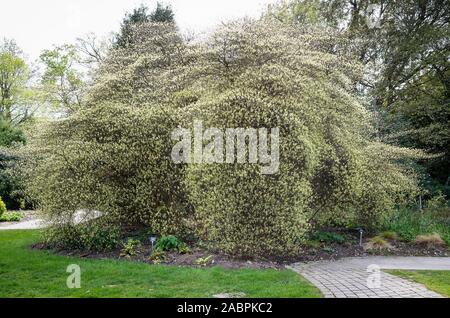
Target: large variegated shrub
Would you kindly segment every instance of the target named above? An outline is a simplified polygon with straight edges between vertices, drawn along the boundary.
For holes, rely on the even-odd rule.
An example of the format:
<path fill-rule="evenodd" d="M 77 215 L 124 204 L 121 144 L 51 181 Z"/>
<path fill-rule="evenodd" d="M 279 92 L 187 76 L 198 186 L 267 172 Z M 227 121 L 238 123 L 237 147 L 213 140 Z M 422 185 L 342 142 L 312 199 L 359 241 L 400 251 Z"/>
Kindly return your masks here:
<path fill-rule="evenodd" d="M 100 211 L 108 222 L 136 226 L 147 226 L 154 232 L 168 234 L 184 232 L 187 212 L 184 190 L 181 186 L 183 167 L 174 164 L 170 157 L 172 145 L 171 132 L 178 124 L 176 109 L 171 104 L 174 88 L 168 84 L 172 79 L 171 74 L 180 68 L 185 46 L 173 24 L 151 23 L 136 26 L 132 34 L 135 44 L 126 48 L 112 49 L 97 73 L 93 84 L 86 97 L 85 106 L 65 119 L 42 124 L 39 133 L 33 133 L 29 148 L 33 161 L 28 164 L 29 191 L 36 200 L 45 217 L 53 224 L 72 222 L 76 213 L 82 210 L 95 215 Z"/>
<path fill-rule="evenodd" d="M 413 175 L 400 164 L 399 149 L 372 142 L 369 116 L 354 93 L 354 85 L 360 74 L 360 67 L 346 51 L 341 39 L 326 30 L 303 30 L 265 18 L 259 21 L 241 21 L 224 26 L 205 40 L 189 43 L 183 40 L 172 26 L 145 24 L 137 26 L 134 36 L 139 37 L 136 46 L 112 51 L 101 68 L 87 98 L 87 105 L 67 118 L 48 124 L 29 146 L 36 151 L 35 160 L 30 166 L 30 189 L 47 218 L 54 223 L 72 219 L 76 210 L 101 211 L 106 221 L 125 225 L 145 225 L 159 233 L 180 235 L 189 231 L 224 252 L 241 256 L 281 256 L 298 252 L 299 243 L 312 226 L 327 224 L 377 226 L 394 206 L 408 199 L 416 191 Z M 175 128 L 191 128 L 195 121 L 201 121 L 205 129 L 212 127 L 222 130 L 230 128 L 279 128 L 279 164 L 274 174 L 262 174 L 260 163 L 178 164 L 171 159 L 174 143 L 172 133 Z"/>
<path fill-rule="evenodd" d="M 39 147 L 38 152 L 41 156 L 38 161 L 30 178 L 30 187 L 46 217 L 53 223 L 71 222 L 78 210 L 99 211 L 112 222 L 127 225 L 146 225 L 160 233 L 177 233 L 182 230 L 186 210 L 184 206 L 184 194 L 180 184 L 182 167 L 174 164 L 170 158 L 171 148 L 170 132 L 175 126 L 172 118 L 168 116 L 167 110 L 162 110 L 157 107 L 135 108 L 119 103 L 106 102 L 78 112 L 69 118 L 53 122 L 34 140 L 33 147 Z"/>
<path fill-rule="evenodd" d="M 187 188 L 198 219 L 197 230 L 200 236 L 215 243 L 221 250 L 236 255 L 283 255 L 298 252 L 299 243 L 313 224 L 356 225 L 369 227 L 378 225 L 392 208 L 415 190 L 414 179 L 400 166 L 390 161 L 389 155 L 371 151 L 369 116 L 354 93 L 354 79 L 358 77 L 359 66 L 351 57 L 340 51 L 338 43 L 332 50 L 330 35 L 319 31 L 304 32 L 271 20 L 247 22 L 229 25 L 217 32 L 203 49 L 205 54 L 197 60 L 193 72 L 198 74 L 190 93 L 200 98 L 186 108 L 186 125 L 195 120 L 202 120 L 204 127 L 216 127 L 222 130 L 239 127 L 267 128 L 280 127 L 279 172 L 273 175 L 262 175 L 258 163 L 215 164 L 190 164 L 187 169 Z"/>

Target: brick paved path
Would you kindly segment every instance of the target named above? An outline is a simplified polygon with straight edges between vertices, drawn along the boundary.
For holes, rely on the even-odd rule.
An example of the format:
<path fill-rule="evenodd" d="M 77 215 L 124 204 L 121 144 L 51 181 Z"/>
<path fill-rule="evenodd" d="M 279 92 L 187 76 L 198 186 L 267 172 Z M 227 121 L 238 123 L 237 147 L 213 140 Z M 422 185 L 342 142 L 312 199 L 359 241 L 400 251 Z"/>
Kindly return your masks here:
<path fill-rule="evenodd" d="M 423 285 L 416 283 L 379 271 L 379 279 L 376 277 L 377 269 L 441 270 L 450 270 L 450 258 L 412 257 L 365 257 L 363 258 L 347 258 L 336 261 L 325 261 L 306 263 L 297 263 L 287 267 L 297 272 L 319 288 L 326 298 L 441 298 L 442 296 L 425 288 Z"/>

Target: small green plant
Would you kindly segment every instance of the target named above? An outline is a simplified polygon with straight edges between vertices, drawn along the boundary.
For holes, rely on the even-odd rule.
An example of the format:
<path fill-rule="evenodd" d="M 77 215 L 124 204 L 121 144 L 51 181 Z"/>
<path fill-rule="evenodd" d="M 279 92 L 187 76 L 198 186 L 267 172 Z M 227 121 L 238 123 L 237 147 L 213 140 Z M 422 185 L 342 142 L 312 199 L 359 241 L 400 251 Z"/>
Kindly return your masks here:
<path fill-rule="evenodd" d="M 98 251 L 115 249 L 120 243 L 120 231 L 118 227 L 114 226 L 103 226 L 99 224 L 83 228 L 82 232 L 85 242 L 85 246 L 90 250 L 98 250 Z"/>
<path fill-rule="evenodd" d="M 167 252 L 167 251 L 178 250 L 180 246 L 184 245 L 183 244 L 179 239 L 172 235 L 168 235 L 170 236 L 163 236 L 158 240 L 156 244 L 155 249 Z"/>
<path fill-rule="evenodd" d="M 22 219 L 22 215 L 18 212 L 7 212 L 0 216 L 0 222 L 18 222 Z"/>
<path fill-rule="evenodd" d="M 331 254 L 335 252 L 335 251 L 336 250 L 331 247 L 326 246 L 326 247 L 323 248 L 323 251 L 327 253 Z"/>
<path fill-rule="evenodd" d="M 141 246 L 141 242 L 138 240 L 134 240 L 136 239 L 129 238 L 125 244 L 124 244 L 120 254 L 120 256 L 125 257 L 131 257 L 136 255 L 137 253 L 137 249 Z"/>
<path fill-rule="evenodd" d="M 320 241 L 316 240 L 306 240 L 304 243 L 305 246 L 308 247 L 315 249 L 317 249 L 321 247 L 322 243 Z"/>
<path fill-rule="evenodd" d="M 165 261 L 166 260 L 166 256 L 164 251 L 156 249 L 155 249 L 150 256 L 150 260 L 155 264 L 159 264 Z"/>
<path fill-rule="evenodd" d="M 211 262 L 213 261 L 213 255 L 210 255 L 206 257 L 201 257 L 196 260 L 195 263 L 197 265 L 205 267 L 206 266 Z"/>
<path fill-rule="evenodd" d="M 332 232 L 318 231 L 312 235 L 312 240 L 318 241 L 324 243 L 336 243 L 340 244 L 345 243 L 346 239 L 343 235 L 336 233 Z"/>
<path fill-rule="evenodd" d="M 0 216 L 1 218 L 3 214 L 6 213 L 7 209 L 6 210 L 6 206 L 1 197 L 0 198 Z"/>
<path fill-rule="evenodd" d="M 190 254 L 191 252 L 191 250 L 187 244 L 183 243 L 178 247 L 178 253 L 181 254 Z"/>
<path fill-rule="evenodd" d="M 168 235 L 170 236 L 162 236 L 157 242 L 155 246 L 155 250 L 166 252 L 172 251 L 176 251 L 180 254 L 187 254 L 191 253 L 191 250 L 187 244 L 181 241 L 173 235 Z"/>

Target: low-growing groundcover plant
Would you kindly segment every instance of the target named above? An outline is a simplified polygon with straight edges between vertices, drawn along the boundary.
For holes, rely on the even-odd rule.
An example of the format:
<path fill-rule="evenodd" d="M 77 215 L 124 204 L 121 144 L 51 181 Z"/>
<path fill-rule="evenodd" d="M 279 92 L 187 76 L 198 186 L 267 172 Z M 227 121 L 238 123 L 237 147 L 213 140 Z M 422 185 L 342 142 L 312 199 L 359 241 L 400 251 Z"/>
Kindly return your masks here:
<path fill-rule="evenodd" d="M 129 238 L 126 243 L 123 244 L 123 247 L 120 254 L 123 257 L 130 257 L 135 256 L 137 252 L 136 249 L 140 247 L 141 246 L 141 242 L 138 240 L 134 240 L 136 239 Z"/>
<path fill-rule="evenodd" d="M 53 230 L 62 230 L 72 223 L 77 210 L 101 211 L 104 224 L 121 227 L 144 226 L 161 235 L 195 236 L 222 252 L 237 256 L 284 256 L 297 253 L 300 243 L 314 226 L 328 225 L 376 227 L 384 223 L 393 209 L 415 197 L 417 185 L 413 171 L 401 163 L 405 157 L 413 158 L 418 156 L 417 152 L 371 141 L 370 116 L 354 93 L 355 82 L 361 75 L 361 67 L 343 44 L 346 40 L 327 30 L 314 29 L 306 30 L 268 18 L 256 21 L 246 20 L 228 24 L 203 41 L 189 42 L 182 39 L 173 24 L 138 24 L 132 33 L 136 39 L 129 47 L 113 49 L 98 73 L 97 79 L 86 98 L 86 104 L 67 118 L 48 123 L 31 138 L 28 149 L 34 159 L 26 163 L 30 193 L 47 219 L 54 224 Z M 279 168 L 276 174 L 262 175 L 258 164 L 250 163 L 204 164 L 177 164 L 170 158 L 173 145 L 172 134 L 175 128 L 190 128 L 195 120 L 201 120 L 205 128 L 279 128 Z"/>
<path fill-rule="evenodd" d="M 158 240 L 155 246 L 155 250 L 166 251 L 177 250 L 183 247 L 185 244 L 182 242 L 176 237 L 172 235 L 168 235 L 170 236 L 164 236 L 159 239 Z"/>

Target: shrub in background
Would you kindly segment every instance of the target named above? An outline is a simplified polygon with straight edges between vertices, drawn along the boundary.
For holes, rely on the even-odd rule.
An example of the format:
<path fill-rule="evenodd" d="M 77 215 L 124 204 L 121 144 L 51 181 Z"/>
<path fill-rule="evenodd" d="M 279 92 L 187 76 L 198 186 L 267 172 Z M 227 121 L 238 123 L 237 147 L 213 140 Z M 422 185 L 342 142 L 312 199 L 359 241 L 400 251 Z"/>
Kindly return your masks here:
<path fill-rule="evenodd" d="M 57 224 L 71 222 L 76 210 L 102 211 L 111 223 L 126 226 L 145 226 L 162 235 L 172 233 L 183 234 L 190 210 L 186 206 L 184 190 L 181 184 L 184 167 L 174 164 L 171 159 L 171 132 L 179 123 L 177 112 L 171 100 L 172 93 L 178 90 L 180 85 L 176 79 L 185 61 L 185 45 L 173 24 L 155 23 L 143 23 L 133 27 L 130 34 L 134 44 L 123 48 L 119 47 L 111 50 L 95 76 L 95 80 L 85 99 L 85 105 L 65 119 L 48 123 L 36 130 L 28 148 L 30 162 L 26 168 L 29 192 L 48 221 Z"/>
<path fill-rule="evenodd" d="M 450 208 L 449 203 L 446 197 L 446 196 L 441 193 L 436 193 L 438 194 L 434 196 L 429 199 L 426 203 L 425 212 L 429 213 L 433 215 L 438 218 L 441 218 L 450 222 Z"/>
<path fill-rule="evenodd" d="M 25 144 L 25 137 L 23 131 L 17 127 L 13 127 L 0 117 L 0 195 L 9 209 L 16 209 L 21 208 L 21 203 L 25 202 L 22 184 L 20 177 L 20 175 L 13 170 L 20 160 L 14 150 L 24 144 Z"/>
<path fill-rule="evenodd" d="M 0 216 L 0 222 L 19 222 L 22 218 L 22 214 L 21 214 L 18 212 L 7 212 Z"/>
<path fill-rule="evenodd" d="M 185 68 L 193 57 L 177 28 L 173 23 L 140 23 L 133 25 L 130 29 L 130 34 L 132 45 L 111 50 L 97 73 L 95 82 L 87 94 L 86 99 L 88 105 L 95 105 L 101 102 L 116 102 L 140 107 L 151 102 L 167 108 L 167 104 L 173 104 L 172 95 L 180 90 L 186 80 L 183 73 Z"/>
<path fill-rule="evenodd" d="M 6 206 L 1 197 L 0 198 L 0 219 L 7 211 Z"/>
<path fill-rule="evenodd" d="M 7 147 L 11 146 L 15 143 L 25 143 L 25 137 L 22 131 L 18 128 L 14 127 L 6 121 L 0 117 L 0 146 Z"/>

